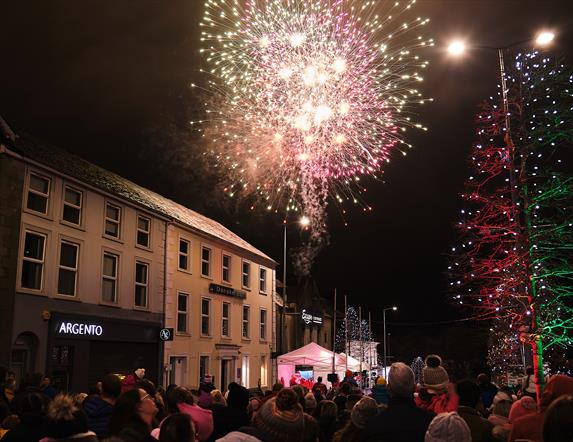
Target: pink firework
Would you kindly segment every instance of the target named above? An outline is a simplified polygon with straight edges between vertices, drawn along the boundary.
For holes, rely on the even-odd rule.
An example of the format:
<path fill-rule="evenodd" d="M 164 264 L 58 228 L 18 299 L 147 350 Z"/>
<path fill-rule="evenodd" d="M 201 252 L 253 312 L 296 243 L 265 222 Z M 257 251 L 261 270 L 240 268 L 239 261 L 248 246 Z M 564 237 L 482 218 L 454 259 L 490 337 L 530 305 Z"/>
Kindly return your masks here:
<path fill-rule="evenodd" d="M 401 136 L 407 126 L 418 126 L 410 120 L 411 104 L 425 102 L 416 86 L 422 79 L 420 72 L 428 64 L 417 56 L 417 49 L 434 44 L 411 31 L 427 23 L 427 19 L 416 17 L 404 20 L 410 14 L 414 1 L 401 5 L 397 2 L 332 0 L 206 0 L 202 28 L 202 39 L 209 67 L 211 100 L 208 105 L 208 119 L 199 127 L 210 140 L 218 164 L 228 169 L 232 183 L 227 189 L 232 196 L 238 191 L 257 195 L 269 210 L 298 210 L 310 216 L 314 227 L 323 223 L 324 209 L 330 196 L 340 203 L 349 198 L 354 201 L 360 176 L 377 176 L 393 150 L 408 147 Z"/>

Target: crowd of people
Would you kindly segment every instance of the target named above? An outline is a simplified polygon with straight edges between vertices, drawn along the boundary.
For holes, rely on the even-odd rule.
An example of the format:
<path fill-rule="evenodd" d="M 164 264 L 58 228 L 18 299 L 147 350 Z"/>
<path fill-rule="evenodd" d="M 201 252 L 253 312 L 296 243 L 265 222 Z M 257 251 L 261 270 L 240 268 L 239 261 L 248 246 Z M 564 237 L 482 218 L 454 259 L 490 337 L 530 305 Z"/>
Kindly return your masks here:
<path fill-rule="evenodd" d="M 98 442 L 192 442 L 374 442 L 378 441 L 407 442 L 533 441 L 556 442 L 573 441 L 573 377 L 558 375 L 549 378 L 538 403 L 530 394 L 515 395 L 511 389 L 494 385 L 487 375 L 452 382 L 439 356 L 431 355 L 426 358 L 422 384 L 416 384 L 414 374 L 410 367 L 400 362 L 392 364 L 388 374 L 388 382 L 380 375 L 371 389 L 361 390 L 349 372 L 341 382 L 327 386 L 320 377 L 311 385 L 294 385 L 287 387 L 279 382 L 266 392 L 261 388 L 251 391 L 233 381 L 224 393 L 213 386 L 208 375 L 196 390 L 176 385 L 162 389 L 146 379 L 144 369 L 139 369 L 123 379 L 114 374 L 105 375 L 93 390 L 85 394 L 57 393 L 47 378 L 37 374 L 30 374 L 16 391 L 13 378 L 0 368 L 0 439 L 4 442 Z"/>

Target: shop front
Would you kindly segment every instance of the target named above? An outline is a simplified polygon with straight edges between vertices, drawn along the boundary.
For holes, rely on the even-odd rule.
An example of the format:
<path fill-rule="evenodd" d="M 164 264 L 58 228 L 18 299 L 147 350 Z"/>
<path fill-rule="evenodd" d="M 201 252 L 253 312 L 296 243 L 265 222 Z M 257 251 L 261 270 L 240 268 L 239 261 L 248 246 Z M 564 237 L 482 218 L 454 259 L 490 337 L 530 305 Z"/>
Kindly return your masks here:
<path fill-rule="evenodd" d="M 160 323 L 141 322 L 122 319 L 59 313 L 53 312 L 49 322 L 47 361 L 46 371 L 58 387 L 66 391 L 86 391 L 107 373 L 129 374 L 137 368 L 145 368 L 147 378 L 157 383 L 161 348 L 159 336 Z"/>

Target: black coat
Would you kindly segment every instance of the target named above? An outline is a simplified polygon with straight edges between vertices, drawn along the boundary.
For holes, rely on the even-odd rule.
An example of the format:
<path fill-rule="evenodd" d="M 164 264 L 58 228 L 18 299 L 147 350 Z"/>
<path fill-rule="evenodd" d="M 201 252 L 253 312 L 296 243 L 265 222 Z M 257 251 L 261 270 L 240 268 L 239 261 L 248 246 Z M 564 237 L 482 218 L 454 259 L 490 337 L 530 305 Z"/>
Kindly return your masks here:
<path fill-rule="evenodd" d="M 425 433 L 435 414 L 416 406 L 413 398 L 400 398 L 396 397 L 390 399 L 387 409 L 382 410 L 368 421 L 365 430 L 365 434 L 367 442 L 424 442 Z"/>

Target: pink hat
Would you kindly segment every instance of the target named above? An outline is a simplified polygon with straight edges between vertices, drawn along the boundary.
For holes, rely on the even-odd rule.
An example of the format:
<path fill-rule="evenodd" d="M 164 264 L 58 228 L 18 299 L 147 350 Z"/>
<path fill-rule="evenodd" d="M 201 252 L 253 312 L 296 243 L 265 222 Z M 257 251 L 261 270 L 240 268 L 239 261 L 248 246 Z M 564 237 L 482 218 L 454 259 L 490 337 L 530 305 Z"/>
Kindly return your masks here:
<path fill-rule="evenodd" d="M 516 419 L 525 415 L 535 413 L 537 410 L 537 406 L 535 400 L 529 396 L 524 396 L 518 400 L 513 403 L 509 415 L 509 420 L 514 423 Z"/>

